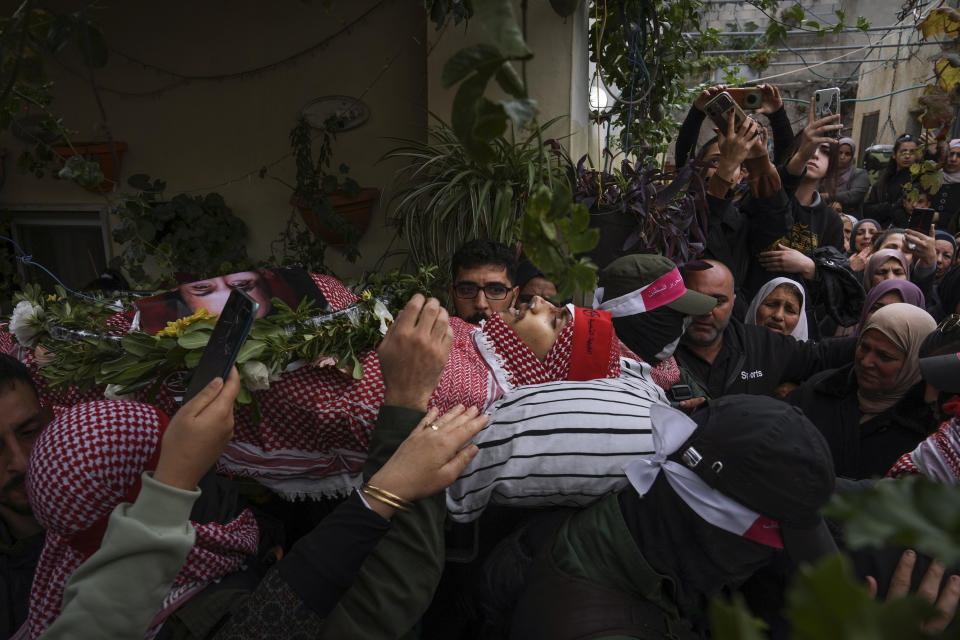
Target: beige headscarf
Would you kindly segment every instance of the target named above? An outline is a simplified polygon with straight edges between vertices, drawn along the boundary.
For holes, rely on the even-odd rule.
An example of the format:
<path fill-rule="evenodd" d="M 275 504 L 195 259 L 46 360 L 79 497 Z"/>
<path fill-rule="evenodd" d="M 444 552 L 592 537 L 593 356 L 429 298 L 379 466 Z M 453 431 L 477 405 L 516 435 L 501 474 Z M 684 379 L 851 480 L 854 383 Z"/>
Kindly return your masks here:
<path fill-rule="evenodd" d="M 860 334 L 861 338 L 870 329 L 877 330 L 893 343 L 905 355 L 905 359 L 891 390 L 883 393 L 868 393 L 858 388 L 859 407 L 862 413 L 861 424 L 897 403 L 921 378 L 918 354 L 921 343 L 936 327 L 936 322 L 929 313 L 913 305 L 904 303 L 895 303 L 883 307 L 875 312 L 867 321 Z"/>

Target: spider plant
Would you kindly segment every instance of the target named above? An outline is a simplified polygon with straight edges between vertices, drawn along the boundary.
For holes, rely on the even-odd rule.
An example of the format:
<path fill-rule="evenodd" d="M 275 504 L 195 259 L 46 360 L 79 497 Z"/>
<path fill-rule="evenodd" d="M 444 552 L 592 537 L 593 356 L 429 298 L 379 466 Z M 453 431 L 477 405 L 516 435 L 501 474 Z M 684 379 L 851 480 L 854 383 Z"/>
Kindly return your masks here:
<path fill-rule="evenodd" d="M 492 142 L 495 158 L 487 164 L 479 163 L 470 157 L 449 126 L 441 121 L 430 130 L 427 142 L 398 138 L 400 145 L 384 155 L 382 159 L 397 159 L 405 164 L 393 174 L 388 188 L 392 222 L 408 240 L 413 261 L 417 265 L 439 265 L 443 274 L 447 273 L 450 257 L 465 242 L 482 237 L 513 245 L 519 237 L 519 222 L 525 212 L 533 189 L 549 180 L 546 172 L 553 172 L 557 179 L 566 180 L 564 170 L 538 141 L 544 138 L 543 132 L 561 118 L 555 118 L 537 128 L 525 131 L 520 139 L 512 130 Z"/>

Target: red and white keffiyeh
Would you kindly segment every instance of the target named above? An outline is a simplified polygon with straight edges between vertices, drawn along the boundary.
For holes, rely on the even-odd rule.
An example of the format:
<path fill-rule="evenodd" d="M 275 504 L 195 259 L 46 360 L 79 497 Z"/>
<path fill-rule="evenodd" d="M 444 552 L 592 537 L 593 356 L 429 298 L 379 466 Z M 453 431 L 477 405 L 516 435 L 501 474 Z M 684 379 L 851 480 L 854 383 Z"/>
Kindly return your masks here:
<path fill-rule="evenodd" d="M 347 492 L 358 484 L 377 413 L 384 399 L 384 388 L 377 353 L 371 349 L 359 355 L 365 375 L 356 381 L 333 367 L 304 366 L 286 371 L 268 390 L 255 392 L 261 416 L 256 423 L 248 405 L 236 411 L 235 436 L 218 463 L 219 471 L 254 478 L 286 498 L 315 497 Z M 445 411 L 460 403 L 483 410 L 506 390 L 518 386 L 569 379 L 571 372 L 580 379 L 619 376 L 620 357 L 637 358 L 616 339 L 607 313 L 571 307 L 572 321 L 568 322 L 542 363 L 498 314 L 493 314 L 481 328 L 451 317 L 453 339 L 449 360 L 429 405 Z M 343 309 L 358 298 L 332 277 L 310 274 L 334 310 Z M 651 371 L 653 379 L 666 389 L 676 380 L 677 369 L 669 361 Z M 154 402 L 169 414 L 176 410 L 175 395 L 164 386 Z M 129 329 L 129 317 L 119 314 L 110 320 L 109 327 Z M 54 401 L 68 405 L 61 392 Z"/>
<path fill-rule="evenodd" d="M 358 485 L 377 412 L 383 401 L 384 389 L 376 352 L 370 350 L 360 358 L 364 367 L 364 378 L 354 381 L 333 367 L 320 368 L 304 367 L 287 373 L 267 391 L 257 393 L 263 419 L 257 424 L 238 415 L 235 437 L 218 463 L 222 471 L 253 477 L 276 492 L 289 498 L 344 492 Z M 517 386 L 568 379 L 577 318 L 567 324 L 542 363 L 498 314 L 494 314 L 479 328 L 458 318 L 450 318 L 453 337 L 449 359 L 429 405 L 445 411 L 458 404 L 484 409 L 506 391 Z M 602 348 L 603 377 L 619 376 L 620 342 L 613 338 Z"/>
<path fill-rule="evenodd" d="M 950 420 L 942 423 L 939 429 L 924 440 L 912 451 L 901 456 L 888 472 L 887 477 L 896 477 L 912 474 L 923 474 L 938 482 L 955 485 L 960 483 L 960 418 L 955 417 Z"/>
<path fill-rule="evenodd" d="M 101 401 L 81 404 L 63 410 L 46 428 L 34 445 L 27 475 L 27 488 L 34 514 L 46 530 L 45 542 L 33 580 L 27 626 L 28 637 L 36 639 L 59 614 L 65 584 L 77 567 L 99 547 L 110 514 L 119 503 L 133 501 L 139 491 L 142 472 L 155 468 L 159 455 L 160 441 L 168 420 L 164 413 L 150 405 L 125 401 Z M 259 532 L 253 513 L 246 509 L 230 523 L 195 523 L 196 541 L 162 606 L 163 613 L 154 622 L 155 629 L 168 614 L 212 581 L 240 568 L 246 557 L 257 552 Z"/>

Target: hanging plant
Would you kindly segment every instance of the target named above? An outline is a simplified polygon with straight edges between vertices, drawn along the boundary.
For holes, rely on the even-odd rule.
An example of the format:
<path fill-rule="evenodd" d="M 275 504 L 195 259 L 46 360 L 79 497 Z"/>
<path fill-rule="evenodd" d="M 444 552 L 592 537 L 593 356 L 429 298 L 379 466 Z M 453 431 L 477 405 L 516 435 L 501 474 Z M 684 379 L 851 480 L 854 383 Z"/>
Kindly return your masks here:
<path fill-rule="evenodd" d="M 544 155 L 539 141 L 545 130 L 555 123 L 556 119 L 518 136 L 512 127 L 508 135 L 498 136 L 489 147 L 492 159 L 480 163 L 470 154 L 450 127 L 441 121 L 430 129 L 427 142 L 412 140 L 398 140 L 403 144 L 386 153 L 382 159 L 403 161 L 404 165 L 395 172 L 387 189 L 392 222 L 408 241 L 414 262 L 419 265 L 438 264 L 444 274 L 450 258 L 463 243 L 478 238 L 486 238 L 509 244 L 516 243 L 520 220 L 526 211 L 532 192 L 546 178 L 536 170 Z M 565 181 L 564 174 L 558 162 L 551 160 L 548 168 L 558 182 Z"/>
<path fill-rule="evenodd" d="M 641 163 L 635 164 L 626 159 L 612 173 L 586 167 L 588 159 L 585 155 L 575 166 L 576 184 L 573 199 L 589 208 L 591 215 L 591 226 L 600 229 L 600 242 L 592 256 L 601 267 L 621 256 L 636 253 L 661 253 L 679 265 L 698 259 L 705 249 L 708 220 L 705 184 L 697 163 L 688 163 L 675 175 L 663 171 L 650 155 L 641 155 Z"/>

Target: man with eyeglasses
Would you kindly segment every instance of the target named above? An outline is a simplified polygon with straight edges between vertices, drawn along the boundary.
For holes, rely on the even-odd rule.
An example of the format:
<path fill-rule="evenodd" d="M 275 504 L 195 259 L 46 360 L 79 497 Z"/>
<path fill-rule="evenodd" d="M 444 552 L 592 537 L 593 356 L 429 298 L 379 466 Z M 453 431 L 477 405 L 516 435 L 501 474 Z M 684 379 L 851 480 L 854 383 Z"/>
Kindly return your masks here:
<path fill-rule="evenodd" d="M 514 250 L 501 243 L 485 239 L 478 239 L 465 244 L 454 254 L 451 265 L 452 279 L 450 293 L 455 309 L 455 315 L 470 323 L 477 324 L 488 317 L 491 313 L 508 310 L 516 301 L 518 290 L 516 284 L 516 258 Z"/>

